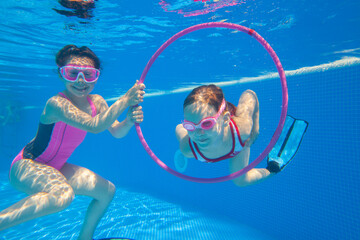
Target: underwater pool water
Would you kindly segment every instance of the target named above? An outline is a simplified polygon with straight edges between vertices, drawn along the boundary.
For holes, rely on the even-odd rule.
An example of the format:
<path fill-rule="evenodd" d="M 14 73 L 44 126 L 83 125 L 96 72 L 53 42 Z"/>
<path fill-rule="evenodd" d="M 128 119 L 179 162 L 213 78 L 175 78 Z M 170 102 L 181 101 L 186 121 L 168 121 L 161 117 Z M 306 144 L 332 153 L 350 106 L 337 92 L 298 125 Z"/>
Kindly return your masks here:
<path fill-rule="evenodd" d="M 165 201 L 153 196 L 139 192 L 135 192 L 124 188 L 118 188 L 117 193 L 108 211 L 102 220 L 96 231 L 95 235 L 97 238 L 116 237 L 124 237 L 136 239 L 213 239 L 239 239 L 239 236 L 244 239 L 249 239 L 260 240 L 271 239 L 271 237 L 263 233 L 244 224 L 236 222 L 223 216 L 210 214 L 176 204 Z M 64 239 L 76 239 L 88 205 L 90 203 L 89 198 L 83 197 L 78 197 L 71 205 L 70 207 L 60 213 L 44 217 L 12 228 L 3 232 L 0 239 L 52 239 L 57 240 Z M 26 196 L 14 190 L 6 181 L 7 176 L 1 175 L 1 199 L 5 200 L 0 205 L 2 209 Z"/>

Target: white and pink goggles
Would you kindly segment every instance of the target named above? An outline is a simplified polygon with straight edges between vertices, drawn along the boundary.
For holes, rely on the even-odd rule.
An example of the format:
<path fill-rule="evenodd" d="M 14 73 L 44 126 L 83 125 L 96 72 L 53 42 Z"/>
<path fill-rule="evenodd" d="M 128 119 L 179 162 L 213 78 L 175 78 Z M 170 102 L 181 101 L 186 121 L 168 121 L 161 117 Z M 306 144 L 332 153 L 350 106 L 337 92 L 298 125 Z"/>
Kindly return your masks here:
<path fill-rule="evenodd" d="M 95 68 L 91 66 L 83 66 L 71 65 L 67 65 L 60 68 L 60 73 L 63 78 L 68 81 L 73 82 L 77 81 L 81 74 L 85 82 L 90 83 L 97 81 L 100 75 L 100 70 Z"/>
<path fill-rule="evenodd" d="M 184 128 L 188 131 L 194 131 L 199 128 L 200 128 L 204 130 L 208 130 L 214 127 L 216 123 L 218 118 L 226 108 L 226 103 L 225 98 L 224 98 L 221 105 L 219 110 L 216 115 L 212 117 L 208 117 L 203 119 L 197 124 L 194 123 L 186 120 L 183 120 L 182 124 Z"/>

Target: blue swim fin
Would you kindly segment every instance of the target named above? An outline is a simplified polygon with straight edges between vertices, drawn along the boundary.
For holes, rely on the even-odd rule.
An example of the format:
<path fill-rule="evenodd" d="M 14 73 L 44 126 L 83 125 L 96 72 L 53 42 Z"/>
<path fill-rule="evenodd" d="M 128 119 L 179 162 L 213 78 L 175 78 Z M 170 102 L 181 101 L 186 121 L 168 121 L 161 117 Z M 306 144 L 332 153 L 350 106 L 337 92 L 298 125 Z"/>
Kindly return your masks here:
<path fill-rule="evenodd" d="M 268 165 L 267 169 L 271 172 L 278 172 L 284 169 L 286 166 L 293 158 L 297 152 L 304 135 L 306 131 L 308 126 L 308 122 L 303 120 L 296 119 L 288 115 L 286 118 L 284 126 L 280 136 L 277 142 L 273 148 L 268 155 L 268 160 L 267 158 Z M 273 166 L 275 164 L 270 162 L 275 161 L 280 168 L 276 171 Z"/>

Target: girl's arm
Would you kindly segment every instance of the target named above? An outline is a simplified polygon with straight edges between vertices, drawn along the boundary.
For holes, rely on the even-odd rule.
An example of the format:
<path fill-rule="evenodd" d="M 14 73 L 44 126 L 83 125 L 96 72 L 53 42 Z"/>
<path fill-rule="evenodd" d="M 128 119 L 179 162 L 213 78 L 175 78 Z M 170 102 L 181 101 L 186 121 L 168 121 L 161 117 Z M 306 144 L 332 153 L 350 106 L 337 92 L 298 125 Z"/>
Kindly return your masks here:
<path fill-rule="evenodd" d="M 122 138 L 127 135 L 130 130 L 134 125 L 136 123 L 141 123 L 143 120 L 143 114 L 142 107 L 140 106 L 134 106 L 130 107 L 124 120 L 120 122 L 117 120 L 114 121 L 112 125 L 108 128 L 108 130 L 112 135 L 113 137 L 118 138 Z M 98 101 L 97 100 L 98 104 L 99 113 L 106 111 L 109 107 L 107 103 L 101 96 L 97 95 L 100 99 Z"/>
<path fill-rule="evenodd" d="M 178 124 L 176 128 L 176 135 L 177 139 L 179 142 L 179 146 L 180 150 L 184 156 L 190 158 L 194 158 L 194 156 L 189 145 L 189 138 L 187 130 L 181 125 L 183 124 Z"/>
<path fill-rule="evenodd" d="M 142 84 L 138 84 L 136 83 L 124 96 L 120 97 L 117 101 L 104 111 L 100 113 L 93 117 L 79 109 L 68 100 L 59 96 L 55 96 L 49 99 L 47 103 L 40 119 L 41 123 L 49 124 L 60 121 L 77 128 L 93 133 L 98 133 L 103 131 L 109 128 L 116 120 L 119 116 L 127 107 L 135 105 L 143 101 L 143 89 L 146 87 Z"/>
<path fill-rule="evenodd" d="M 130 130 L 134 125 L 136 123 L 141 123 L 143 120 L 143 116 L 142 107 L 140 106 L 134 106 L 129 108 L 126 118 L 121 122 L 120 122 L 116 120 L 108 129 L 111 134 L 116 138 L 121 138 L 127 135 Z"/>

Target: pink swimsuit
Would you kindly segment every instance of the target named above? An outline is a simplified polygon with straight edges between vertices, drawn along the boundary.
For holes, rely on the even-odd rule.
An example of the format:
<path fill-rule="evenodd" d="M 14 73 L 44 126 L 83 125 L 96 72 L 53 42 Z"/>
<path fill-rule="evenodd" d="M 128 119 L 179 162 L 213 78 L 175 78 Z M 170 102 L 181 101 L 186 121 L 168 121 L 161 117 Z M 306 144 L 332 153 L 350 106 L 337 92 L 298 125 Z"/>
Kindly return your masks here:
<path fill-rule="evenodd" d="M 12 163 L 10 169 L 16 161 L 23 159 L 30 159 L 53 167 L 60 170 L 76 148 L 78 147 L 85 137 L 87 132 L 83 130 L 76 128 L 62 122 L 57 122 L 52 124 L 45 124 L 39 123 L 38 131 L 36 137 L 27 144 L 15 158 Z M 92 117 L 96 116 L 96 107 L 89 97 L 86 97 L 92 109 Z M 58 93 L 63 97 L 69 100 L 63 93 Z"/>
<path fill-rule="evenodd" d="M 231 118 L 230 125 L 232 136 L 232 147 L 231 151 L 227 154 L 221 157 L 214 159 L 210 159 L 205 157 L 200 151 L 196 143 L 194 142 L 189 138 L 189 144 L 193 154 L 197 160 L 210 163 L 216 162 L 230 158 L 235 157 L 241 151 L 244 146 L 244 144 L 241 139 L 239 131 L 235 122 Z"/>

